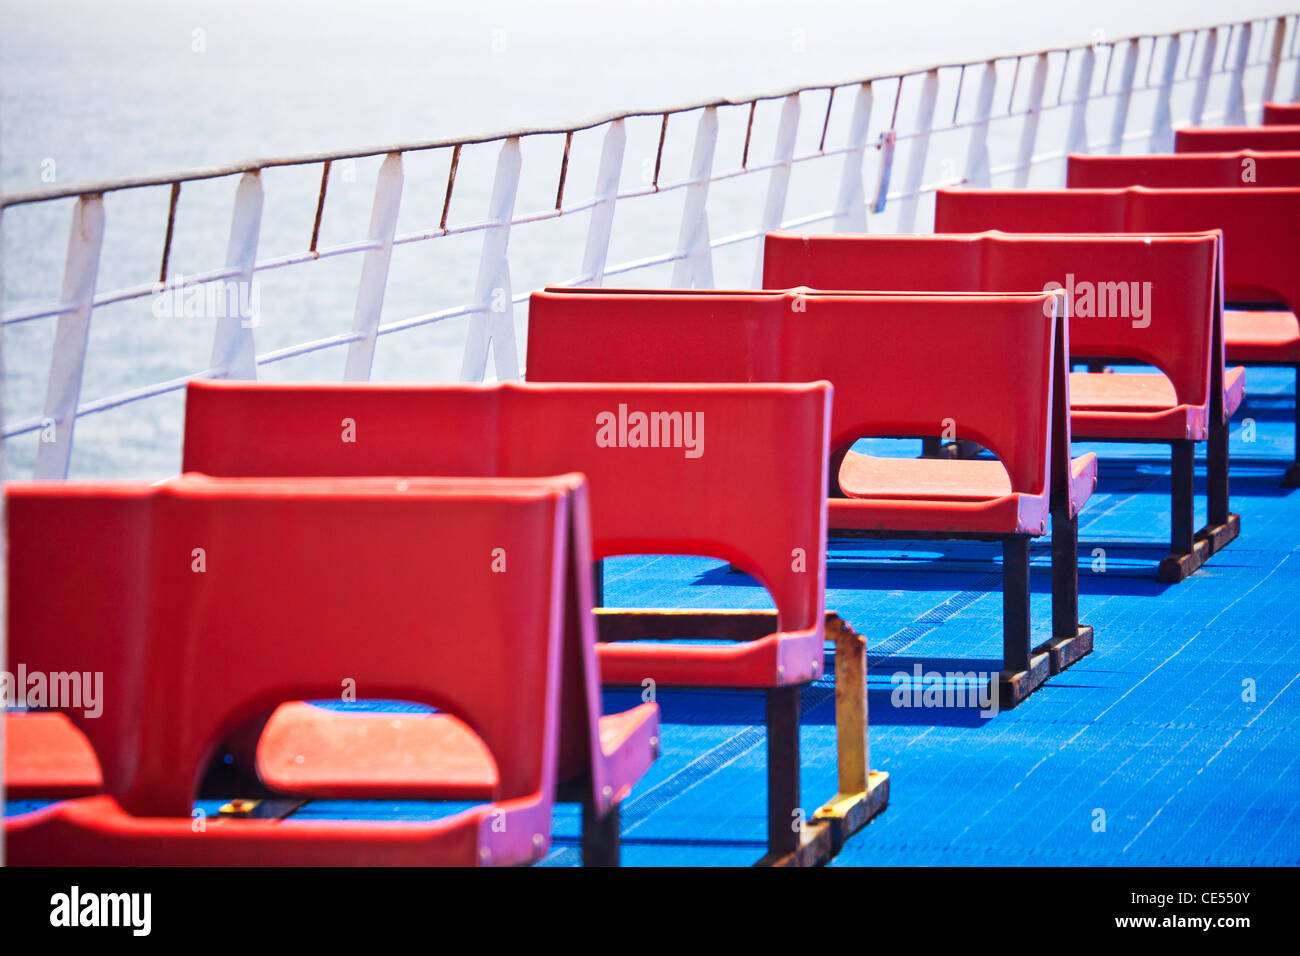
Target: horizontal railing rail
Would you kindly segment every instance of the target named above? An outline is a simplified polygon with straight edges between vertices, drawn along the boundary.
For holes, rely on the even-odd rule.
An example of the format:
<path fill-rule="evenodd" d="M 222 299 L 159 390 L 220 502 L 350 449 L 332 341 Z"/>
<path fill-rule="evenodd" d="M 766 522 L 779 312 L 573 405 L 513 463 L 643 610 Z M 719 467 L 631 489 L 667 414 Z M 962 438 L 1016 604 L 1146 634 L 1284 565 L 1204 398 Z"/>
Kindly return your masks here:
<path fill-rule="evenodd" d="M 1075 152 L 1116 151 L 1139 141 L 1156 150 L 1171 148 L 1174 123 L 1238 123 L 1276 93 L 1281 65 L 1297 60 L 1300 13 L 1256 20 L 1039 50 L 750 96 L 602 115 L 570 125 L 515 129 L 473 136 L 267 158 L 163 174 L 19 191 L 0 196 L 0 233 L 6 209 L 75 199 L 61 297 L 2 312 L 3 328 L 54 318 L 57 322 L 42 414 L 4 423 L 4 439 L 40 433 L 33 472 L 38 479 L 67 477 L 77 419 L 183 389 L 192 377 L 256 378 L 260 367 L 326 350 L 347 348 L 344 380 L 369 379 L 378 338 L 458 318 L 470 319 L 460 369 L 461 380 L 483 380 L 491 350 L 497 379 L 519 378 L 515 310 L 531 292 L 513 293 L 507 252 L 513 228 L 590 213 L 581 271 L 553 281 L 587 285 L 654 267 L 670 266 L 673 286 L 712 286 L 714 251 L 759 239 L 770 230 L 827 224 L 836 231 L 865 231 L 872 216 L 891 210 L 898 231 L 914 231 L 920 198 L 949 185 L 988 185 L 1001 177 L 1023 187 L 1035 168 Z M 96 308 L 220 282 L 247 287 L 257 274 L 351 253 L 364 255 L 351 330 L 258 353 L 251 324 L 229 313 L 218 318 L 210 363 L 194 372 L 83 402 L 81 396 L 89 330 Z M 482 239 L 472 300 L 451 307 L 383 322 L 381 315 L 394 247 L 477 233 Z M 107 193 L 160 188 L 171 190 L 157 281 L 101 291 L 97 287 Z M 189 275 L 171 273 L 178 200 L 186 183 L 238 177 L 226 261 Z M 305 250 L 258 258 L 266 169 L 320 166 L 320 182 Z M 634 199 L 683 193 L 678 240 L 671 250 L 608 264 L 615 211 Z M 324 246 L 319 237 L 335 163 L 382 156 L 366 237 Z M 397 233 L 406 155 L 434 150 L 450 153 L 439 221 L 412 232 Z M 754 227 L 713 238 L 708 223 L 710 185 L 766 173 L 767 191 Z M 537 136 L 565 137 L 551 205 L 516 212 L 522 164 L 521 140 Z M 486 216 L 448 223 L 465 147 L 499 145 Z M 792 171 L 805 163 L 842 159 L 834 206 L 789 216 L 786 203 Z M 659 118 L 658 141 L 649 182 L 622 188 L 628 120 Z M 591 194 L 566 204 L 571 149 L 576 133 L 604 130 Z M 672 117 L 698 113 L 688 175 L 673 181 L 660 181 Z M 951 163 L 938 180 L 926 181 L 928 145 L 937 135 L 968 133 L 963 168 Z M 720 111 L 748 111 L 743 146 L 730 165 L 716 170 Z M 773 101 L 781 105 L 771 160 L 750 161 L 757 105 Z M 989 126 L 1017 120 L 1015 161 L 991 165 Z M 1063 143 L 1040 152 L 1040 122 L 1059 111 L 1068 119 Z M 1149 126 L 1134 129 L 1129 116 L 1133 97 L 1146 93 L 1156 98 Z M 1104 136 L 1090 134 L 1090 108 L 1107 101 L 1113 106 Z M 837 99 L 852 95 L 851 110 L 828 148 Z M 1193 91 L 1186 116 L 1173 117 L 1173 92 L 1186 85 Z M 920 97 L 905 130 L 898 129 L 905 89 L 917 93 Z M 1211 82 L 1226 76 L 1228 87 L 1222 109 L 1209 109 Z M 868 149 L 881 153 L 872 196 L 864 162 Z M 804 96 L 825 92 L 825 110 L 804 116 Z M 879 93 L 890 118 L 869 136 Z M 952 98 L 951 117 L 935 118 L 941 93 Z M 907 144 L 904 168 L 893 170 L 894 152 Z M 1248 96 L 1248 74 L 1261 72 L 1256 95 Z M 796 146 L 810 131 L 818 146 L 799 152 Z M 1300 99 L 1300 72 L 1296 69 L 1290 99 Z M 1009 90 L 998 67 L 1011 70 Z"/>

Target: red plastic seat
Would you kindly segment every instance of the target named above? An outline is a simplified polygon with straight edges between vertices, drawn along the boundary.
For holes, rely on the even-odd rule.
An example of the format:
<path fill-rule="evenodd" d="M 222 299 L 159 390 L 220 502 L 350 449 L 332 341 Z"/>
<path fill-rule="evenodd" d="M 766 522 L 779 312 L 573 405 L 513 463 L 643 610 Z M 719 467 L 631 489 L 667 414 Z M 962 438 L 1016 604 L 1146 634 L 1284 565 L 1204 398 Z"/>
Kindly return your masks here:
<path fill-rule="evenodd" d="M 1226 301 L 1278 302 L 1293 310 L 1300 305 L 1300 272 L 1293 267 L 1300 250 L 1300 188 L 1224 189 L 1156 189 L 1138 185 L 1120 189 L 1016 190 L 938 189 L 936 204 L 936 231 L 968 233 L 993 229 L 1022 233 L 1137 233 L 1144 235 L 1222 230 L 1223 234 Z M 1227 361 L 1234 362 L 1232 341 L 1227 341 Z"/>
<path fill-rule="evenodd" d="M 1243 151 L 1237 153 L 1142 156 L 1070 156 L 1067 183 L 1072 188 L 1110 188 L 1136 185 L 1164 188 L 1230 187 L 1237 186 L 1300 188 L 1300 153 L 1263 153 Z M 1292 311 L 1226 310 L 1224 320 L 1228 361 L 1250 364 L 1300 364 L 1300 324 Z M 1237 243 L 1247 243 L 1246 257 L 1256 255 L 1260 244 L 1267 241 L 1267 230 L 1261 239 L 1257 228 L 1244 217 L 1229 217 L 1228 222 L 1241 225 L 1241 230 L 1230 230 L 1230 234 L 1238 234 Z M 1245 284 L 1235 283 L 1239 270 L 1230 268 L 1228 279 L 1229 298 L 1249 300 L 1261 297 L 1261 289 L 1256 278 Z M 1262 290 L 1262 298 L 1296 307 L 1294 283 L 1281 293 L 1272 290 L 1272 282 Z M 1255 160 L 1252 179 L 1242 181 L 1242 160 Z"/>
<path fill-rule="evenodd" d="M 1268 126 L 1293 126 L 1300 125 L 1300 104 L 1290 103 L 1275 103 L 1269 102 L 1264 105 L 1263 114 L 1263 125 Z"/>
<path fill-rule="evenodd" d="M 490 753 L 469 727 L 450 714 L 345 713 L 303 702 L 282 703 L 271 716 L 257 746 L 258 775 L 275 791 L 300 797 L 356 799 L 387 798 L 463 800 L 488 799 L 499 785 L 499 774 Z M 650 710 L 643 706 L 624 712 L 599 716 L 598 730 L 602 754 L 610 765 L 623 757 L 632 757 L 627 767 L 607 773 L 611 804 L 621 803 L 646 768 L 643 757 L 656 749 L 657 720 L 648 719 Z"/>
<path fill-rule="evenodd" d="M 1070 379 L 1071 426 L 1074 437 L 1122 441 L 1183 441 L 1209 438 L 1213 388 L 1224 389 L 1218 302 L 1218 233 L 1158 237 L 1051 235 L 1028 236 L 993 232 L 979 234 L 889 235 L 824 235 L 768 234 L 764 259 L 764 284 L 775 289 L 801 285 L 823 288 L 882 290 L 901 286 L 900 291 L 1010 291 L 1065 287 L 1071 297 L 1070 358 L 1130 359 L 1155 365 L 1164 375 L 1071 374 Z M 1181 578 L 1193 562 L 1180 557 L 1194 551 L 1190 512 L 1185 530 L 1175 515 L 1174 554 L 1162 568 L 1162 577 Z M 1242 380 L 1239 369 L 1233 375 L 1233 410 L 1240 401 Z M 1227 528 L 1211 539 L 1224 544 L 1232 535 Z"/>
<path fill-rule="evenodd" d="M 55 712 L 4 713 L 5 726 L 4 781 L 6 798 L 13 799 L 65 798 L 90 795 L 100 791 L 103 782 L 98 760 L 88 740 L 65 715 Z"/>
<path fill-rule="evenodd" d="M 993 292 L 1026 291 L 1065 286 L 1073 295 L 1069 345 L 1070 358 L 1128 358 L 1157 366 L 1164 374 L 1150 377 L 1173 399 L 1153 406 L 1152 384 L 1134 394 L 1131 420 L 1112 419 L 1097 431 L 1084 429 L 1077 414 L 1072 422 L 1074 436 L 1141 440 L 1206 436 L 1211 380 L 1223 373 L 1215 369 L 1217 236 L 1213 234 L 1159 237 L 986 234 L 881 235 L 824 235 L 768 234 L 765 247 L 764 286 L 775 289 L 805 286 L 821 289 L 885 291 L 890 284 L 902 284 L 895 292 Z M 1123 412 L 1126 376 L 1074 374 L 1071 378 L 1071 410 L 1093 407 L 1099 390 L 1109 390 L 1106 409 Z M 1148 417 L 1156 409 L 1171 411 L 1164 428 Z M 1137 307 L 1145 283 L 1160 291 Z M 1101 315 L 1121 309 L 1135 313 L 1130 316 Z M 1077 387 L 1088 388 L 1086 402 L 1074 393 Z M 1087 315 L 1077 314 L 1086 293 Z"/>
<path fill-rule="evenodd" d="M 1284 152 L 1300 150 L 1300 126 L 1269 126 L 1219 127 L 1188 127 L 1175 131 L 1174 153 L 1214 153 L 1231 152 L 1246 149 L 1268 152 Z"/>
<path fill-rule="evenodd" d="M 257 746 L 259 775 L 273 790 L 297 796 L 354 799 L 382 797 L 459 800 L 482 799 L 499 785 L 499 775 L 490 753 L 469 727 L 450 714 L 341 713 L 299 701 L 281 704 L 268 720 Z"/>
<path fill-rule="evenodd" d="M 594 672 L 594 630 L 590 614 L 575 614 L 591 584 L 586 569 L 586 506 L 581 476 L 528 480 L 221 480 L 187 476 L 161 484 L 13 484 L 8 487 L 10 657 L 32 672 L 99 671 L 110 693 L 98 718 L 69 705 L 58 708 L 88 739 L 101 763 L 104 794 L 60 802 L 5 822 L 9 861 L 18 864 L 161 865 L 513 864 L 538 859 L 547 850 L 556 782 L 575 766 L 599 788 L 599 765 L 588 756 L 600 739 L 589 706 L 595 688 L 571 680 L 573 672 Z M 229 733 L 288 699 L 335 694 L 346 679 L 377 695 L 429 703 L 466 721 L 491 754 L 497 781 L 480 806 L 428 824 L 215 819 L 192 818 L 194 793 L 211 752 Z M 77 602 L 52 597 L 50 589 L 71 578 L 79 581 Z M 651 704 L 629 718 L 652 730 L 658 713 Z M 492 570 L 493 547 L 510 555 L 509 575 Z"/>
<path fill-rule="evenodd" d="M 836 385 L 830 445 L 851 486 L 831 490 L 859 495 L 829 499 L 830 527 L 856 533 L 901 537 L 995 537 L 1011 542 L 1010 574 L 1022 556 L 1027 575 L 1028 538 L 1045 532 L 1053 491 L 1051 460 L 1056 434 L 1068 438 L 1068 422 L 1055 388 L 1064 393 L 1064 354 L 1057 351 L 1054 294 L 881 296 L 805 293 L 549 289 L 533 295 L 530 306 L 528 372 L 532 381 L 702 381 L 769 382 L 827 378 Z M 926 470 L 929 495 L 900 497 L 894 492 L 866 497 L 853 485 L 873 464 L 847 457 L 849 446 L 862 436 L 914 436 L 940 433 L 951 420 L 957 437 L 974 439 L 998 455 L 1007 483 L 993 484 L 980 472 L 977 489 L 939 495 L 934 489 L 955 487 L 963 465 L 945 461 L 902 467 Z M 1021 630 L 1018 605 L 1008 619 L 1005 635 L 1008 706 L 1016 703 L 1046 676 L 1048 661 L 1031 675 L 1027 606 Z M 744 469 L 735 468 L 738 485 L 748 478 Z M 1059 491 L 1068 495 L 1063 464 Z M 1076 608 L 1071 640 L 1079 636 Z M 782 440 L 779 457 L 790 456 Z"/>
<path fill-rule="evenodd" d="M 1150 424 L 1149 434 L 1162 437 L 1184 434 L 1205 435 L 1208 431 L 1207 414 L 1200 408 L 1180 403 L 1172 382 L 1165 375 L 1122 373 L 1115 374 L 1071 373 L 1072 418 L 1080 435 L 1102 433 L 1113 423 L 1117 435 L 1127 432 L 1133 437 L 1138 437 L 1137 425 L 1145 420 Z M 1239 366 L 1225 371 L 1224 413 L 1230 418 L 1244 399 L 1245 369 Z M 1128 414 L 1125 419 L 1107 419 L 1100 416 L 1088 416 L 1089 411 Z"/>
<path fill-rule="evenodd" d="M 1300 383 L 1300 361 L 1296 349 L 1300 329 L 1294 317 L 1300 306 L 1300 273 L 1295 264 L 1300 258 L 1300 188 L 1204 189 L 1156 189 L 1136 185 L 1125 189 L 1014 190 L 937 190 L 935 230 L 943 232 L 980 232 L 990 229 L 1014 230 L 1019 233 L 1134 233 L 1147 234 L 1222 230 L 1225 303 L 1254 306 L 1245 311 L 1259 312 L 1258 304 L 1281 305 L 1284 317 L 1241 317 L 1233 310 L 1225 311 L 1224 334 L 1226 362 L 1296 367 Z M 1286 485 L 1300 484 L 1300 404 L 1296 407 L 1297 460 L 1287 471 Z"/>
<path fill-rule="evenodd" d="M 831 398 L 826 385 L 752 388 L 675 385 L 627 387 L 521 383 L 497 385 L 303 385 L 202 381 L 188 386 L 183 469 L 227 477 L 287 475 L 407 475 L 526 476 L 578 470 L 589 476 L 594 558 L 643 553 L 705 554 L 724 559 L 756 576 L 773 595 L 780 623 L 776 633 L 735 647 L 647 643 L 600 645 L 602 679 L 607 683 L 639 684 L 647 677 L 661 683 L 757 688 L 807 683 L 821 675 L 823 611 L 820 564 L 825 559 L 820 537 L 824 472 L 799 457 L 774 462 L 762 447 L 765 435 L 786 434 L 791 447 L 817 458 Z M 629 411 L 668 411 L 703 420 L 698 453 L 683 446 L 661 448 L 603 447 L 597 442 L 598 416 L 609 412 L 616 425 L 621 406 Z M 792 571 L 789 554 L 794 547 L 805 548 L 812 574 Z M 357 442 L 341 441 L 343 419 L 355 421 Z M 736 474 L 747 475 L 743 488 L 734 487 Z M 764 523 L 752 522 L 755 512 L 767 515 Z"/>
<path fill-rule="evenodd" d="M 1068 188 L 1122 188 L 1135 185 L 1160 188 L 1300 188 L 1300 152 L 1263 152 L 1240 150 L 1226 153 L 1190 153 L 1122 156 L 1073 154 L 1068 157 L 1067 184 Z"/>
<path fill-rule="evenodd" d="M 1234 360 L 1248 364 L 1287 364 L 1300 363 L 1300 323 L 1294 313 L 1282 310 L 1266 311 L 1232 309 L 1226 311 L 1224 317 L 1225 339 L 1231 343 L 1231 350 Z"/>
<path fill-rule="evenodd" d="M 195 381 L 187 394 L 184 469 L 225 476 L 300 475 L 532 475 L 581 470 L 590 480 L 593 558 L 639 553 L 704 554 L 724 559 L 754 575 L 771 593 L 778 610 L 769 630 L 731 643 L 687 644 L 637 639 L 602 641 L 598 647 L 601 676 L 605 683 L 770 689 L 797 700 L 798 688 L 823 673 L 826 447 L 831 396 L 829 385 L 456 385 L 288 385 Z M 418 741 L 445 733 L 429 718 L 404 718 L 399 726 L 299 703 L 285 705 L 274 715 L 260 744 L 257 772 L 277 791 L 323 797 L 336 793 L 349 760 L 362 753 L 372 762 L 372 780 L 415 796 L 429 787 L 428 772 L 411 754 L 430 749 Z M 608 447 L 633 441 L 634 414 L 668 413 L 658 447 Z M 602 625 L 634 628 L 650 611 L 602 616 Z M 779 806 L 772 826 L 789 834 L 790 807 Z M 625 732 L 618 719 L 606 719 L 601 730 L 615 740 Z M 778 434 L 790 454 L 772 457 L 769 444 Z M 345 420 L 355 427 L 356 442 L 340 440 Z M 609 416 L 613 428 L 600 440 L 602 417 Z M 798 808 L 796 735 L 793 790 Z"/>
<path fill-rule="evenodd" d="M 984 460 L 954 460 L 882 458 L 850 451 L 845 457 L 838 475 L 841 490 L 850 498 L 913 499 L 939 502 L 952 501 L 987 501 L 1009 496 L 1012 492 L 1009 476 L 1000 462 Z"/>
<path fill-rule="evenodd" d="M 796 318 L 810 314 L 807 303 L 821 302 L 815 329 L 800 327 L 797 334 L 781 331 L 809 351 L 816 351 L 811 342 L 827 340 L 849 304 L 831 305 L 835 300 L 883 300 L 864 310 L 874 316 L 880 308 L 891 306 L 905 314 L 915 310 L 949 324 L 965 310 L 1015 305 L 1023 309 L 1029 300 L 1038 301 L 1041 314 L 1044 293 L 1009 293 L 989 296 L 964 293 L 911 294 L 890 292 L 785 289 L 781 291 L 569 288 L 553 287 L 533 295 L 534 306 L 546 310 L 546 321 L 552 322 L 551 309 L 563 313 L 578 296 L 601 300 L 583 303 L 574 320 L 586 321 L 587 310 L 617 305 L 619 321 L 642 320 L 642 312 L 698 314 L 750 321 L 726 325 L 727 333 L 743 327 L 750 336 L 758 334 L 757 321 L 785 317 L 788 310 Z M 912 340 L 918 336 L 893 336 L 890 345 L 896 348 L 898 360 L 888 370 L 875 368 L 872 383 L 853 381 L 845 370 L 842 374 L 853 390 L 846 399 L 843 385 L 838 392 L 831 447 L 843 451 L 854 439 L 847 439 L 848 419 L 864 418 L 855 435 L 917 435 L 940 430 L 946 416 L 927 416 L 908 405 L 918 389 L 908 361 L 922 350 Z M 748 374 L 754 381 L 797 381 L 801 375 L 813 375 L 823 366 L 840 370 L 841 362 L 824 363 L 821 354 L 782 356 L 777 351 L 755 352 L 752 370 L 733 370 L 726 364 L 718 365 L 711 354 L 692 348 L 662 348 L 648 330 L 641 347 L 655 354 L 642 359 L 648 371 L 641 371 L 635 357 L 617 356 L 629 381 L 640 381 L 655 373 L 668 377 L 676 366 L 675 381 L 703 381 L 710 377 L 736 382 Z M 1022 478 L 1010 493 L 973 510 L 955 505 L 948 509 L 926 509 L 927 530 L 979 533 L 1044 533 L 1048 506 L 1045 479 L 1021 449 L 1019 467 Z M 1034 434 L 1039 422 L 1035 416 L 1020 429 L 1002 419 L 1014 405 L 1007 397 L 988 397 L 986 401 L 960 402 L 966 422 L 957 424 L 958 435 L 980 441 L 966 429 L 1024 436 L 1025 429 Z M 612 372 L 601 373 L 586 355 L 555 356 L 551 344 L 538 339 L 535 350 L 545 364 L 530 367 L 530 381 L 578 381 L 583 371 L 598 380 L 622 380 Z M 862 409 L 872 389 L 884 389 L 895 384 L 900 391 L 885 411 L 881 407 Z M 841 525 L 832 520 L 832 527 L 863 530 L 877 527 L 873 522 L 859 526 L 861 509 L 855 508 Z M 882 520 L 892 521 L 897 530 L 911 529 L 916 518 L 903 509 Z M 934 460 L 920 468 L 935 469 L 940 482 L 946 462 Z M 1010 364 L 1019 375 L 1028 359 L 1022 356 Z M 1031 339 L 1023 350 L 1033 353 L 1040 343 Z M 1087 500 L 1086 496 L 1071 501 L 1075 511 Z M 566 325 L 560 333 L 566 342 L 573 333 Z M 664 321 L 664 328 L 675 334 L 677 324 Z M 833 513 L 838 505 L 833 497 L 829 503 Z M 1096 456 L 1084 456 L 1085 467 Z M 925 401 L 924 405 L 940 404 L 937 399 Z M 1065 356 L 1061 355 L 1061 370 L 1065 371 Z M 899 421 L 912 421 L 910 429 Z M 1042 413 L 1051 415 L 1050 404 Z M 690 344 L 691 336 L 679 340 Z M 971 337 L 968 331 L 960 341 Z"/>

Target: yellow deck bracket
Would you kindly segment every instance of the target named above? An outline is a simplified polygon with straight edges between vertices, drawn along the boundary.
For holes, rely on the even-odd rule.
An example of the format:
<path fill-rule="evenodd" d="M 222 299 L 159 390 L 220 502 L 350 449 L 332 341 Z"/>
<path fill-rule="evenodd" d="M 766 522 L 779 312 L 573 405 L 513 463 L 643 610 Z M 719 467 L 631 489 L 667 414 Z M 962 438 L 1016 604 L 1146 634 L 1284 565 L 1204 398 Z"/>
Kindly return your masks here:
<path fill-rule="evenodd" d="M 838 768 L 838 793 L 818 809 L 813 818 L 814 823 L 825 823 L 830 830 L 833 854 L 838 852 L 847 838 L 863 827 L 887 805 L 889 797 L 889 774 L 870 770 L 869 725 L 867 695 L 867 650 L 865 637 L 857 633 L 836 614 L 827 613 L 827 636 L 835 645 L 836 716 Z"/>

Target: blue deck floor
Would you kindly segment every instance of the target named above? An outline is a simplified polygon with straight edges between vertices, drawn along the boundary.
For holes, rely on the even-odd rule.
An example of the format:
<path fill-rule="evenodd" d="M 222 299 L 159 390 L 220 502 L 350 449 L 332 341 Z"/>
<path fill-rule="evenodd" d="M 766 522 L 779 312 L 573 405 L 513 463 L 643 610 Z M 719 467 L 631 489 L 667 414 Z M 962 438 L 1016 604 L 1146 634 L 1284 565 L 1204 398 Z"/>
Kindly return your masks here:
<path fill-rule="evenodd" d="M 847 843 L 832 865 L 1017 865 L 1021 864 L 1276 865 L 1300 862 L 1300 544 L 1300 492 L 1278 488 L 1282 470 L 1291 457 L 1292 373 L 1251 369 L 1249 401 L 1234 420 L 1232 491 L 1243 534 L 1190 579 L 1174 586 L 1155 582 L 1155 565 L 1168 548 L 1168 450 L 1160 446 L 1083 446 L 1102 455 L 1100 486 L 1080 519 L 1080 619 L 1096 628 L 1095 651 L 1013 710 L 984 718 L 975 709 L 893 707 L 891 676 L 900 671 L 996 671 L 1001 647 L 1000 551 L 993 544 L 832 542 L 827 603 L 869 641 L 872 767 L 892 774 L 889 809 Z M 763 853 L 765 829 L 765 752 L 762 698 L 756 694 L 660 689 L 662 756 L 622 806 L 624 865 L 748 865 Z M 606 565 L 606 601 L 613 606 L 770 607 L 765 591 L 710 559 L 620 558 Z M 835 792 L 834 684 L 830 674 L 804 692 L 802 795 L 808 814 Z M 448 812 L 446 805 L 330 802 L 306 806 L 295 816 L 413 818 Z M 1033 604 L 1036 643 L 1046 638 L 1051 613 L 1048 538 L 1034 547 Z M 547 864 L 578 864 L 578 809 L 566 805 L 557 811 L 555 842 Z M 638 694 L 606 692 L 607 710 L 630 705 Z M 1242 440 L 1245 419 L 1255 422 L 1254 442 Z"/>

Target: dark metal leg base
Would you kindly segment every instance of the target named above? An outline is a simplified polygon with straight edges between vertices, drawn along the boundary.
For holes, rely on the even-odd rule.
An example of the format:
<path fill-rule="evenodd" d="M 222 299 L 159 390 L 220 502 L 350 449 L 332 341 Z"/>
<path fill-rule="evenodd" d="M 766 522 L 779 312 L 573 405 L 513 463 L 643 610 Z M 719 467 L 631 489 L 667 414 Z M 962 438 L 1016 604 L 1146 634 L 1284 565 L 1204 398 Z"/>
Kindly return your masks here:
<path fill-rule="evenodd" d="M 768 853 L 763 859 L 781 858 L 792 854 L 798 857 L 811 852 L 804 844 L 815 841 L 806 824 L 801 805 L 799 736 L 801 685 L 768 688 L 765 692 L 766 704 Z M 823 836 L 829 847 L 829 833 Z"/>
<path fill-rule="evenodd" d="M 949 442 L 944 442 L 938 439 L 924 439 L 921 457 L 953 460 L 974 458 L 978 455 L 981 447 L 978 443 L 965 439 L 956 439 Z"/>
<path fill-rule="evenodd" d="M 887 807 L 889 796 L 889 773 L 870 771 L 866 792 L 851 794 L 841 793 L 818 809 L 814 817 L 814 823 L 824 823 L 831 829 L 831 856 L 838 853 L 847 839 L 865 826 Z"/>
<path fill-rule="evenodd" d="M 1030 656 L 1029 670 L 1016 672 L 1001 671 L 996 678 L 1000 709 L 1005 710 L 1013 709 L 1043 684 L 1051 674 L 1051 654 L 1035 650 Z"/>
<path fill-rule="evenodd" d="M 755 865 L 759 867 L 812 867 L 822 865 L 833 856 L 831 827 L 828 823 L 812 821 L 805 824 L 800 830 L 798 845 L 790 851 L 771 850 Z"/>
<path fill-rule="evenodd" d="M 1177 583 L 1190 576 L 1203 565 L 1211 553 L 1209 541 L 1202 539 L 1195 542 L 1192 551 L 1183 553 L 1173 552 L 1160 561 L 1157 577 L 1159 581 L 1165 583 Z"/>
<path fill-rule="evenodd" d="M 299 799 L 235 799 L 220 807 L 218 816 L 250 819 L 283 819 L 289 817 L 309 801 Z"/>
<path fill-rule="evenodd" d="M 584 867 L 618 867 L 620 863 L 620 813 L 617 803 L 602 816 L 595 813 L 589 799 L 583 802 L 582 813 L 582 862 Z"/>
<path fill-rule="evenodd" d="M 920 457 L 924 459 L 929 459 L 949 457 L 945 451 L 945 445 L 943 441 L 938 438 L 931 437 L 922 439 L 922 448 Z"/>
<path fill-rule="evenodd" d="M 1240 535 L 1240 516 L 1235 513 L 1230 513 L 1227 521 L 1222 524 L 1214 526 L 1208 525 L 1197 532 L 1196 538 L 1198 543 L 1205 542 L 1209 548 L 1209 555 L 1215 554 Z"/>
<path fill-rule="evenodd" d="M 1049 658 L 1050 674 L 1054 676 L 1060 673 L 1085 656 L 1093 651 L 1093 627 L 1089 625 L 1080 625 L 1074 637 L 1062 637 L 1054 638 L 1038 646 L 1034 651 L 1034 655 L 1047 654 Z"/>
<path fill-rule="evenodd" d="M 1291 488 L 1300 487 L 1300 461 L 1288 467 L 1283 480 L 1280 486 Z"/>

